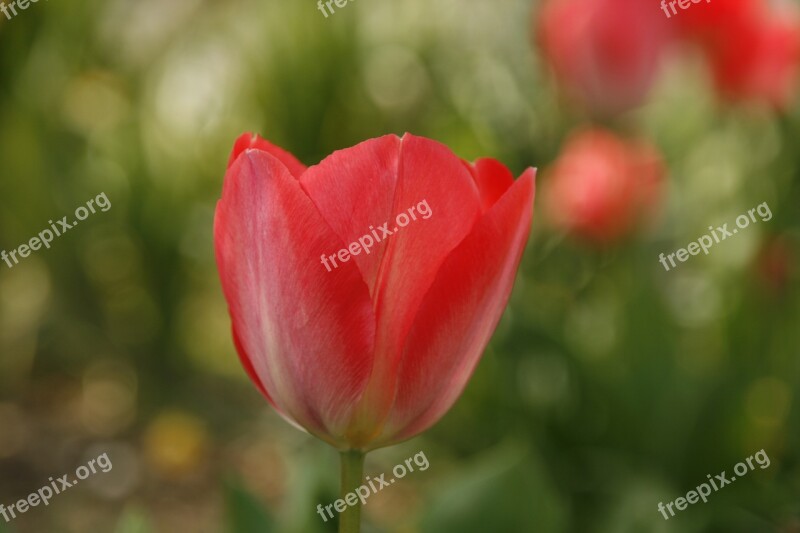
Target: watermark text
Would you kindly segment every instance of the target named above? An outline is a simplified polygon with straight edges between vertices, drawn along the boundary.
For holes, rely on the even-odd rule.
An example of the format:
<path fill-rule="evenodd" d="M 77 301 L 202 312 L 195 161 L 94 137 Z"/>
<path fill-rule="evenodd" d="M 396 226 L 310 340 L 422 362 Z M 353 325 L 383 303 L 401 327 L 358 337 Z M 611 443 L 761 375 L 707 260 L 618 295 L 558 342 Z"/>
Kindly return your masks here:
<path fill-rule="evenodd" d="M 658 510 L 663 516 L 665 520 L 675 516 L 675 512 L 673 506 L 679 511 L 685 510 L 687 506 L 696 503 L 701 499 L 704 504 L 712 493 L 712 486 L 715 493 L 721 488 L 735 481 L 738 475 L 740 477 L 755 469 L 753 461 L 763 469 L 770 467 L 770 460 L 765 451 L 763 449 L 744 460 L 747 462 L 739 462 L 734 467 L 735 476 L 728 477 L 725 471 L 715 475 L 714 479 L 710 474 L 707 475 L 710 485 L 704 482 L 686 494 L 686 497 L 680 497 L 673 501 L 669 502 L 665 505 L 660 501 L 658 505 Z M 669 510 L 669 516 L 666 514 Z"/>
<path fill-rule="evenodd" d="M 370 232 L 353 242 L 348 247 L 340 249 L 337 253 L 327 256 L 323 253 L 321 257 L 321 262 L 330 273 L 333 270 L 329 264 L 333 264 L 333 268 L 338 268 L 337 258 L 343 263 L 348 262 L 351 256 L 359 255 L 362 251 L 367 255 L 371 253 L 371 248 L 387 237 L 391 236 L 414 221 L 418 221 L 417 214 L 423 219 L 429 219 L 432 215 L 432 211 L 426 200 L 422 200 L 415 206 L 410 207 L 406 212 L 399 213 L 395 218 L 396 225 L 393 229 L 389 229 L 390 222 L 387 222 L 377 228 L 369 226 Z"/>
<path fill-rule="evenodd" d="M 18 514 L 24 514 L 31 508 L 43 504 L 47 506 L 53 497 L 78 484 L 80 480 L 84 480 L 99 471 L 107 474 L 113 467 L 108 455 L 105 453 L 91 460 L 85 465 L 79 466 L 75 472 L 76 479 L 70 480 L 68 473 L 56 479 L 52 477 L 48 478 L 50 483 L 43 486 L 35 492 L 30 493 L 27 497 L 7 506 L 0 504 L 0 513 L 7 523 L 16 518 Z"/>
<path fill-rule="evenodd" d="M 404 463 L 398 464 L 391 470 L 395 477 L 388 480 L 385 479 L 385 473 L 373 478 L 367 476 L 366 481 L 367 483 L 360 486 L 353 492 L 346 494 L 343 499 L 338 499 L 331 504 L 324 506 L 318 503 L 317 512 L 325 522 L 334 517 L 333 508 L 339 513 L 344 512 L 348 506 L 354 506 L 360 501 L 363 506 L 370 496 L 395 483 L 396 480 L 404 477 L 409 473 L 414 471 L 414 464 L 418 467 L 420 472 L 429 469 L 430 463 L 422 450 L 411 458 L 406 459 Z"/>
<path fill-rule="evenodd" d="M 736 228 L 728 229 L 728 222 L 718 227 L 709 226 L 710 234 L 701 236 L 696 242 L 692 242 L 685 248 L 681 248 L 674 252 L 666 255 L 662 252 L 659 256 L 659 261 L 667 272 L 676 266 L 675 257 L 679 262 L 684 262 L 691 256 L 698 255 L 701 249 L 706 256 L 713 245 L 732 237 L 738 233 L 739 229 L 745 229 L 752 223 L 758 222 L 755 215 L 758 214 L 761 221 L 765 222 L 771 220 L 772 213 L 766 201 L 757 206 L 747 211 L 747 214 L 740 215 L 735 219 Z M 668 266 L 668 261 L 671 266 Z"/>

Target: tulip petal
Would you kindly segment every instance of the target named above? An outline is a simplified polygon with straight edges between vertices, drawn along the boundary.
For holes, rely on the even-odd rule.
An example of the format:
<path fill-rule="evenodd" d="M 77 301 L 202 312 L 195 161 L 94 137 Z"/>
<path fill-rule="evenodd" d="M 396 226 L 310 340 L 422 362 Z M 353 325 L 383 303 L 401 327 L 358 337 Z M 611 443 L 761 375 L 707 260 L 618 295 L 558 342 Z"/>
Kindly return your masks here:
<path fill-rule="evenodd" d="M 478 159 L 474 164 L 464 163 L 472 174 L 480 193 L 482 208 L 482 213 L 488 211 L 495 203 L 514 183 L 513 175 L 507 167 L 495 159 L 487 158 Z"/>
<path fill-rule="evenodd" d="M 344 446 L 342 435 L 355 403 L 369 378 L 374 341 L 375 317 L 366 286 L 354 264 L 344 264 L 334 276 L 321 264 L 320 255 L 343 245 L 326 223 L 283 162 L 260 148 L 243 150 L 228 171 L 215 217 L 215 248 L 223 289 L 229 305 L 238 349 L 248 371 L 281 413 L 335 446 Z"/>
<path fill-rule="evenodd" d="M 481 200 L 475 181 L 459 159 L 445 145 L 407 134 L 401 139 L 393 135 L 367 141 L 352 148 L 335 153 L 317 166 L 309 168 L 301 179 L 301 183 L 325 219 L 344 243 L 354 243 L 385 223 L 392 235 L 387 236 L 380 230 L 375 231 L 382 239 L 369 252 L 352 256 L 370 290 L 377 318 L 375 361 L 368 386 L 361 400 L 362 412 L 354 420 L 351 441 L 368 440 L 375 435 L 357 435 L 361 428 L 378 429 L 393 401 L 396 368 L 400 361 L 403 342 L 421 302 L 443 261 L 471 230 L 480 216 Z M 431 212 L 426 219 L 420 217 L 401 228 L 396 217 L 414 207 L 418 213 L 424 200 Z"/>
<path fill-rule="evenodd" d="M 461 239 L 454 236 L 443 241 L 438 240 L 442 233 L 454 235 L 467 232 L 476 220 L 479 197 L 477 188 L 464 171 L 455 155 L 445 146 L 434 141 L 406 134 L 402 139 L 392 134 L 363 142 L 353 147 L 335 152 L 318 165 L 310 167 L 300 181 L 326 220 L 345 243 L 352 243 L 365 236 L 377 241 L 368 251 L 352 257 L 361 270 L 374 299 L 380 276 L 380 271 L 392 270 L 387 253 L 391 245 L 415 230 L 426 242 L 417 248 L 428 251 L 449 250 Z M 417 219 L 404 228 L 397 228 L 394 217 L 426 199 L 433 212 L 430 220 Z M 393 235 L 388 236 L 379 228 L 386 222 Z"/>
<path fill-rule="evenodd" d="M 353 147 L 335 152 L 318 165 L 310 167 L 300 182 L 322 215 L 344 243 L 352 243 L 363 237 L 365 245 L 370 246 L 367 238 L 376 241 L 371 229 L 378 227 L 392 216 L 394 192 L 397 184 L 397 171 L 399 163 L 400 139 L 392 134 L 363 142 Z M 359 267 L 372 295 L 377 278 L 380 265 L 389 241 L 383 239 L 352 258 Z M 382 231 L 376 232 L 380 238 Z M 331 254 L 338 252 L 332 248 Z"/>
<path fill-rule="evenodd" d="M 527 170 L 481 219 L 466 239 L 450 254 L 438 273 L 434 283 L 426 294 L 408 337 L 398 375 L 398 385 L 394 405 L 382 435 L 374 444 L 378 447 L 409 438 L 433 425 L 452 405 L 461 393 L 478 362 L 495 329 L 509 298 L 517 269 L 530 231 L 535 184 L 535 169 Z"/>
<path fill-rule="evenodd" d="M 228 162 L 228 168 L 230 168 L 239 156 L 247 149 L 257 149 L 269 153 L 278 159 L 289 171 L 294 177 L 298 178 L 306 171 L 306 166 L 296 159 L 292 154 L 256 135 L 249 133 L 243 133 L 236 141 Z"/>

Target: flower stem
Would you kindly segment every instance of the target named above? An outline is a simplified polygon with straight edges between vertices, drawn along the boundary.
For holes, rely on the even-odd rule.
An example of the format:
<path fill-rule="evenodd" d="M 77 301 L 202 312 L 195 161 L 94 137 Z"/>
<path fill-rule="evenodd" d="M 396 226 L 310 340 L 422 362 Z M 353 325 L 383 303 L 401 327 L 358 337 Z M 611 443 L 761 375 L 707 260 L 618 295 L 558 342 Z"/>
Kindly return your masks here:
<path fill-rule="evenodd" d="M 356 489 L 361 485 L 363 476 L 363 470 L 365 453 L 355 450 L 341 452 L 341 488 L 340 497 L 343 501 L 348 493 L 355 493 Z M 348 506 L 341 514 L 339 524 L 339 533 L 359 533 L 360 529 L 361 501 L 357 500 L 356 504 L 352 506 Z"/>

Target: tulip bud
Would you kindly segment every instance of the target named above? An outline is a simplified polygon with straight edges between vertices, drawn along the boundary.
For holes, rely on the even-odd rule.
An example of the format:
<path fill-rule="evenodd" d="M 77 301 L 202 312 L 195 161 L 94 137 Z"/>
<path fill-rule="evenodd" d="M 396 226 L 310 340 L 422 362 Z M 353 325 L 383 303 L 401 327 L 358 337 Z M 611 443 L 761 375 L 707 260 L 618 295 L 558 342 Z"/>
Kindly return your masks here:
<path fill-rule="evenodd" d="M 595 114 L 610 115 L 629 110 L 643 103 L 659 72 L 663 58 L 674 28 L 653 3 L 640 0 L 547 0 L 537 16 L 538 42 L 557 77 L 568 93 Z"/>
<path fill-rule="evenodd" d="M 651 214 L 659 202 L 660 184 L 663 172 L 660 158 L 654 148 L 646 143 L 624 141 L 608 131 L 596 129 L 579 132 L 570 138 L 549 173 L 545 194 L 548 217 L 554 225 L 581 239 L 597 244 L 604 244 L 617 240 L 630 233 L 646 212 Z"/>
<path fill-rule="evenodd" d="M 787 6 L 782 11 L 768 3 L 752 0 L 740 0 L 735 2 L 715 2 L 700 9 L 689 10 L 677 21 L 685 38 L 697 44 L 708 61 L 716 90 L 723 99 L 731 101 L 754 101 L 767 103 L 778 109 L 786 109 L 794 96 L 800 58 L 800 23 L 796 11 Z"/>

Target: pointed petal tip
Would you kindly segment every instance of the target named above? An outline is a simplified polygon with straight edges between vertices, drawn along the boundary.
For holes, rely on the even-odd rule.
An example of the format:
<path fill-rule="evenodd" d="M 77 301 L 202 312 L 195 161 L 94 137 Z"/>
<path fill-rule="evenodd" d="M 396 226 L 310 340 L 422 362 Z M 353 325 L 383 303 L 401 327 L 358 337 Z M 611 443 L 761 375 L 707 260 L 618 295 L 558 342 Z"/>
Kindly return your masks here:
<path fill-rule="evenodd" d="M 252 150 L 258 150 L 268 153 L 279 160 L 289 171 L 295 178 L 299 178 L 306 170 L 306 166 L 299 161 L 294 155 L 280 147 L 273 144 L 255 133 L 249 132 L 245 132 L 236 139 L 233 149 L 229 158 L 227 167 L 230 168 L 239 157 L 242 154 Z"/>

